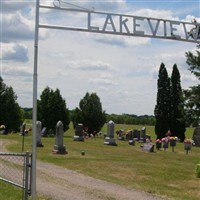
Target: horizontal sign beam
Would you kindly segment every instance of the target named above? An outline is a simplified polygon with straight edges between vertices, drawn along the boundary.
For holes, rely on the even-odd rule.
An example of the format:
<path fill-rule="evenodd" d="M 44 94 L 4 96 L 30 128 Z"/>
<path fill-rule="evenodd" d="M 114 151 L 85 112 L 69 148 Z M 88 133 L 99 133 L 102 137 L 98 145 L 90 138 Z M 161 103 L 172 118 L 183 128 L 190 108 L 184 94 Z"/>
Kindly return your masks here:
<path fill-rule="evenodd" d="M 196 22 L 191 23 L 187 22 L 179 21 L 167 20 L 154 18 L 134 16 L 130 15 L 125 15 L 113 13 L 98 12 L 90 10 L 82 9 L 76 9 L 55 7 L 43 6 L 39 7 L 49 9 L 54 9 L 64 11 L 81 13 L 85 13 L 85 17 L 87 21 L 84 28 L 80 24 L 75 27 L 68 26 L 64 26 L 49 24 L 39 24 L 40 29 L 41 28 L 59 29 L 63 30 L 78 31 L 96 33 L 117 35 L 128 36 L 145 37 L 163 39 L 183 41 L 185 42 L 200 43 L 200 24 Z M 81 14 L 79 18 L 83 17 Z"/>

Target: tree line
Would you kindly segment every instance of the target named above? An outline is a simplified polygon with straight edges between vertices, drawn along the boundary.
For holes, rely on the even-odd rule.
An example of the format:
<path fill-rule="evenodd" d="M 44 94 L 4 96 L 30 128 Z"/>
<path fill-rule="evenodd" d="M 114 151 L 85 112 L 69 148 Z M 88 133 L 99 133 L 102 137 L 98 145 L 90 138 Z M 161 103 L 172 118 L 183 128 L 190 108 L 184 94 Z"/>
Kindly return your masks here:
<path fill-rule="evenodd" d="M 107 114 L 103 109 L 100 99 L 96 93 L 86 93 L 84 97 L 79 101 L 79 106 L 72 110 L 69 110 L 65 101 L 60 93 L 59 89 L 53 90 L 51 88 L 47 87 L 43 90 L 37 103 L 38 107 L 37 113 L 37 117 L 47 129 L 53 131 L 58 120 L 62 120 L 66 131 L 69 127 L 70 120 L 72 121 L 75 128 L 77 123 L 82 123 L 91 134 L 94 131 L 100 131 L 105 122 L 112 120 L 118 124 L 132 124 L 155 125 L 155 132 L 158 138 L 162 138 L 169 129 L 174 134 L 175 134 L 183 140 L 186 126 L 197 126 L 200 119 L 200 85 L 193 86 L 186 90 L 182 90 L 181 86 L 179 69 L 176 64 L 174 64 L 171 77 L 169 77 L 166 69 L 164 63 L 161 63 L 158 78 L 158 84 L 157 99 L 154 112 L 154 116 L 142 115 L 144 116 L 139 116 L 132 114 L 123 114 L 119 115 L 115 114 Z M 1 107 L 0 112 L 0 125 L 6 125 L 6 132 L 15 131 L 19 131 L 19 127 L 25 119 L 32 119 L 32 108 L 20 108 L 17 102 L 17 96 L 11 87 L 5 84 L 1 76 L 0 77 L 0 103 Z M 200 53 L 197 48 L 196 53 L 188 52 L 186 53 L 187 63 L 189 66 L 189 70 L 199 81 L 200 77 Z"/>
<path fill-rule="evenodd" d="M 140 125 L 150 125 L 154 126 L 156 122 L 155 116 L 151 115 L 138 115 L 140 116 L 133 114 L 110 114 L 106 113 L 106 122 L 108 122 L 110 120 L 114 121 L 117 124 Z M 24 119 L 32 119 L 32 108 L 22 108 L 22 112 L 23 112 Z M 73 115 L 76 109 L 74 110 L 69 110 L 70 121 L 72 121 Z"/>
<path fill-rule="evenodd" d="M 115 114 L 107 114 L 107 121 L 111 120 L 118 124 L 126 124 L 143 125 L 152 125 L 154 126 L 156 121 L 154 116 L 150 115 L 143 115 L 139 116 L 134 114 L 123 114 L 119 115 Z"/>

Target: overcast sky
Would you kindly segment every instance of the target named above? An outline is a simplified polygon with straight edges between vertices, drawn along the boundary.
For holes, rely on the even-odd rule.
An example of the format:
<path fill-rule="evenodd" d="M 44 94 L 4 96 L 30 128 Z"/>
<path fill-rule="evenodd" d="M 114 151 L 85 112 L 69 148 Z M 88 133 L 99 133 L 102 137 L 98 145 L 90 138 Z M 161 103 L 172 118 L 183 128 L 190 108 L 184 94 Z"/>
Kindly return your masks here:
<path fill-rule="evenodd" d="M 83 98 L 86 92 L 95 92 L 100 98 L 104 110 L 109 114 L 113 113 L 118 114 L 126 113 L 140 115 L 147 114 L 149 115 L 154 114 L 154 109 L 156 102 L 158 71 L 161 63 L 164 62 L 170 77 L 173 65 L 176 63 L 181 75 L 181 83 L 183 90 L 198 83 L 195 77 L 188 72 L 188 67 L 186 63 L 185 52 L 190 51 L 195 51 L 196 47 L 196 43 L 183 42 L 172 40 L 153 39 L 141 37 L 132 37 L 80 32 L 46 29 L 39 28 L 39 34 L 38 59 L 38 100 L 42 91 L 48 86 L 55 90 L 57 87 L 66 101 L 68 109 L 73 109 L 79 105 L 79 101 Z M 32 107 L 34 52 L 35 12 L 35 1 L 29 0 L 1 0 L 1 58 L 0 74 L 7 86 L 12 86 L 18 97 L 17 101 L 21 107 Z M 89 9 L 94 9 L 98 11 L 108 12 L 156 18 L 191 22 L 194 17 L 200 22 L 200 0 L 142 0 L 138 1 L 132 0 L 110 0 L 102 1 L 98 0 L 76 1 L 68 0 L 69 3 Z M 47 23 L 59 25 L 81 26 L 87 23 L 86 18 L 78 13 L 66 13 L 43 9 L 40 9 L 40 24 Z M 41 4 L 53 6 L 52 1 L 40 0 Z M 94 20 L 97 23 L 101 23 L 102 17 L 97 15 Z M 70 6 L 66 4 L 63 6 Z"/>

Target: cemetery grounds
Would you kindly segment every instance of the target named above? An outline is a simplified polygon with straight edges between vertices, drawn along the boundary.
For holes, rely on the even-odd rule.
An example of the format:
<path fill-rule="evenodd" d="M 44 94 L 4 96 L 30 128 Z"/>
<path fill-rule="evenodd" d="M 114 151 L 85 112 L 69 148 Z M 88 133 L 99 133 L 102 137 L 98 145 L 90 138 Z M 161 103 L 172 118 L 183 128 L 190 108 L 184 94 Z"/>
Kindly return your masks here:
<path fill-rule="evenodd" d="M 159 199 L 159 197 L 164 199 L 187 200 L 200 200 L 200 179 L 196 175 L 196 166 L 200 161 L 200 148 L 193 147 L 187 156 L 182 143 L 177 143 L 173 153 L 170 146 L 166 151 L 162 149 L 153 153 L 148 153 L 141 150 L 140 143 L 136 142 L 135 146 L 129 145 L 127 141 L 120 141 L 116 139 L 117 146 L 112 146 L 104 145 L 104 139 L 103 134 L 95 139 L 88 139 L 83 142 L 77 142 L 73 141 L 74 131 L 71 125 L 69 130 L 64 135 L 64 143 L 68 152 L 68 155 L 56 155 L 52 153 L 53 147 L 56 139 L 52 137 L 42 138 L 43 148 L 37 148 L 37 160 L 38 167 L 43 165 L 37 173 L 37 177 L 43 177 L 46 182 L 40 182 L 41 185 L 37 186 L 38 195 L 37 199 L 42 200 L 51 200 L 56 199 L 56 195 L 49 197 L 50 191 L 56 190 L 56 185 L 60 184 L 65 191 L 74 191 L 74 197 L 71 197 L 70 200 L 80 199 L 79 194 L 89 195 L 93 199 L 117 200 L 120 199 Z M 9 141 L 9 145 L 7 145 L 6 150 L 12 152 L 22 152 L 22 137 L 17 134 L 10 134 L 8 135 L 0 135 L 0 139 L 1 143 Z M 16 195 L 21 192 L 12 186 L 1 182 L 0 198 L 11 200 L 16 200 Z M 84 193 L 79 193 L 82 189 L 76 187 L 77 182 L 72 179 L 83 179 L 83 184 L 87 186 L 87 182 L 96 183 L 100 190 L 92 190 L 88 187 Z M 24 150 L 31 152 L 31 145 L 32 141 L 31 132 L 25 137 Z M 144 126 L 128 125 L 116 125 L 115 131 L 121 129 L 127 130 L 134 129 L 140 129 Z M 71 184 L 68 182 L 67 184 L 62 181 L 62 173 L 58 173 L 56 177 L 52 175 L 55 174 L 60 170 L 66 172 L 70 181 L 70 174 L 74 176 L 71 177 Z M 147 134 L 151 135 L 153 142 L 155 143 L 154 127 L 146 126 Z M 187 128 L 186 135 L 187 138 L 192 138 L 194 128 Z M 100 187 L 103 185 L 112 191 L 109 195 L 99 191 L 106 189 Z M 129 195 L 135 194 L 136 196 L 117 195 L 118 190 Z M 52 178 L 55 186 L 48 187 L 48 182 L 52 182 Z M 106 125 L 102 128 L 102 133 L 106 133 Z M 45 189 L 46 193 L 41 190 L 42 186 Z M 83 150 L 85 155 L 80 155 Z M 47 175 L 47 170 L 51 175 Z M 1 146 L 0 151 L 3 151 Z"/>

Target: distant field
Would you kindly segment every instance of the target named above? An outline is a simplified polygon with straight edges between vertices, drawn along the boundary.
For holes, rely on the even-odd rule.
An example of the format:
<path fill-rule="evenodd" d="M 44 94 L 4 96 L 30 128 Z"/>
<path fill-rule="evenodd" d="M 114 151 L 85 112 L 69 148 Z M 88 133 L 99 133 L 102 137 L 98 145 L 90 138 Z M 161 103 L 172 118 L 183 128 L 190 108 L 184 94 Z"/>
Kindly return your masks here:
<path fill-rule="evenodd" d="M 96 178 L 116 183 L 128 188 L 134 188 L 145 191 L 147 192 L 169 197 L 179 200 L 200 200 L 200 178 L 197 178 L 195 173 L 196 165 L 200 160 L 200 148 L 193 147 L 187 156 L 182 143 L 178 143 L 173 153 L 171 147 L 166 151 L 161 150 L 154 153 L 147 153 L 142 151 L 139 142 L 134 146 L 129 145 L 127 141 L 122 141 L 116 140 L 118 146 L 110 146 L 104 145 L 104 139 L 102 135 L 96 139 L 89 139 L 84 142 L 74 142 L 73 139 L 74 131 L 71 125 L 70 128 L 64 135 L 64 143 L 69 153 L 66 155 L 58 155 L 52 154 L 52 150 L 55 143 L 55 138 L 42 138 L 42 142 L 45 148 L 37 148 L 37 159 L 71 169 Z M 11 134 L 6 136 L 2 135 L 0 136 L 1 140 L 6 139 L 17 141 L 17 143 L 8 147 L 9 151 L 14 152 L 21 152 L 22 141 L 22 137 L 17 134 Z M 114 130 L 122 129 L 126 130 L 133 129 L 141 129 L 143 125 L 116 125 Z M 31 145 L 32 141 L 31 132 L 29 135 L 25 137 L 25 151 L 31 151 Z M 154 143 L 155 141 L 154 127 L 146 126 L 147 130 L 147 134 L 151 135 Z M 186 132 L 186 137 L 191 139 L 194 128 L 188 128 Z M 102 133 L 106 133 L 107 128 L 106 125 L 102 128 Z M 81 151 L 85 151 L 85 156 L 81 156 Z"/>

